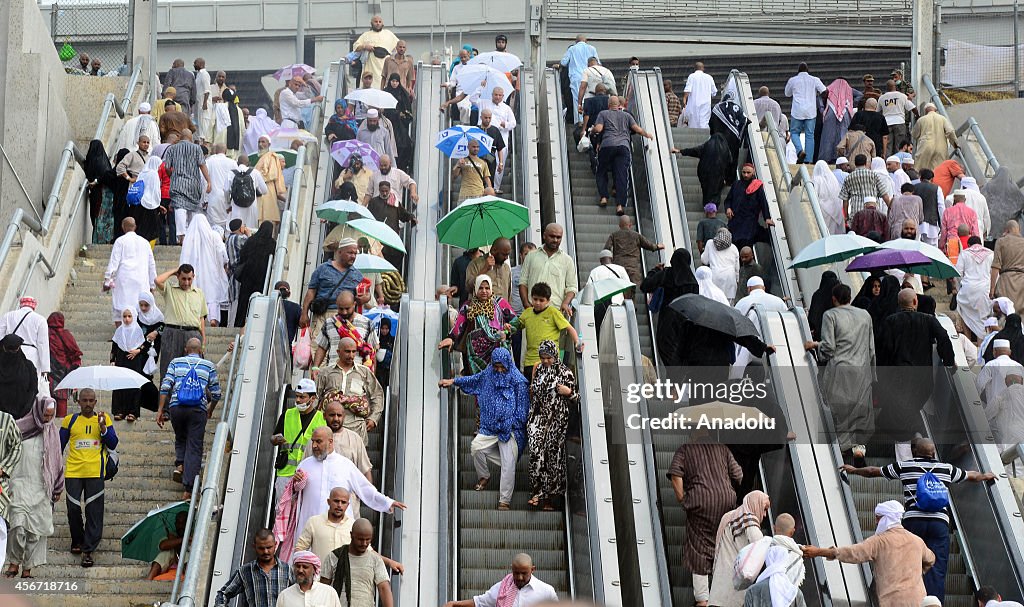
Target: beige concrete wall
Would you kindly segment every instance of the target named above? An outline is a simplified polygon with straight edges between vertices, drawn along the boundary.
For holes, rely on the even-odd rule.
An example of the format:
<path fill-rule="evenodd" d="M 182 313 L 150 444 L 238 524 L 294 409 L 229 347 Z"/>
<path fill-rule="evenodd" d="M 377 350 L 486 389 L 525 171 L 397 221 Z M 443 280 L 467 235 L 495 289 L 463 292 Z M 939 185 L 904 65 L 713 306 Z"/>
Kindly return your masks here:
<path fill-rule="evenodd" d="M 1011 99 L 947 106 L 951 121 L 957 129 L 972 115 L 979 124 L 985 137 L 1001 165 L 1005 166 L 1009 169 L 1014 180 L 1024 178 L 1024 157 L 1020 153 L 1021 126 L 1024 122 L 1024 99 Z"/>
<path fill-rule="evenodd" d="M 0 172 L 0 225 L 5 225 L 15 208 L 28 204 L 14 177 L 14 171 L 21 178 L 30 198 L 41 213 L 42 203 L 49 191 L 61 152 L 72 131 L 65 104 L 70 93 L 67 88 L 64 70 L 58 58 L 45 24 L 34 0 L 6 0 L 0 3 L 0 39 L 5 57 L 0 63 L 0 140 L 11 162 L 3 161 L 3 168 Z"/>

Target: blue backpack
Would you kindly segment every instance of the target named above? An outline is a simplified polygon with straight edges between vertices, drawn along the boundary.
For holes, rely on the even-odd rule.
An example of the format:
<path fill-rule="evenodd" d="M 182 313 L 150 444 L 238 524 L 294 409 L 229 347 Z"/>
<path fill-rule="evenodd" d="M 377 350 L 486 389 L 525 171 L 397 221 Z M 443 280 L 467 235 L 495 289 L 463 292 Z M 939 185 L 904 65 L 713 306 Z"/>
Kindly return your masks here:
<path fill-rule="evenodd" d="M 948 489 L 944 483 L 930 470 L 929 470 L 917 480 L 916 487 L 916 504 L 918 509 L 925 512 L 940 512 L 950 504 Z"/>
<path fill-rule="evenodd" d="M 205 397 L 206 388 L 206 384 L 198 375 L 196 371 L 197 364 L 190 364 L 190 368 L 188 372 L 182 380 L 178 388 L 177 395 L 177 401 L 178 405 L 187 406 L 201 406 Z"/>
<path fill-rule="evenodd" d="M 140 179 L 129 185 L 126 201 L 129 206 L 137 206 L 141 204 L 145 191 L 145 182 Z"/>

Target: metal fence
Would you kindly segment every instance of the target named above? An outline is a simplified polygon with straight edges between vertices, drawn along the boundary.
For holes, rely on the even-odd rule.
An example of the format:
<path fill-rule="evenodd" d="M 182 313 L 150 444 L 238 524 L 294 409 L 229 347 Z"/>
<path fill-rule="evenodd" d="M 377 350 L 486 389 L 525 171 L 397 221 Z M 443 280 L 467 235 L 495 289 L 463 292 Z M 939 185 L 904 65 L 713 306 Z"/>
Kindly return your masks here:
<path fill-rule="evenodd" d="M 957 0 L 943 0 L 937 21 L 937 36 L 939 71 L 938 85 L 953 102 L 978 101 L 1019 96 L 1024 79 L 1021 63 L 1024 51 L 1021 11 L 1017 2 L 1005 2 L 983 7 L 970 7 Z"/>
<path fill-rule="evenodd" d="M 127 64 L 127 54 L 130 25 L 129 0 L 60 0 L 52 2 L 40 2 L 40 9 L 48 19 L 52 38 L 59 53 L 69 45 L 75 54 L 63 62 L 71 70 L 81 70 L 80 57 L 88 55 L 90 62 L 99 58 L 101 73 L 115 72 L 125 76 L 130 69 Z"/>
<path fill-rule="evenodd" d="M 658 20 L 679 21 L 728 15 L 734 22 L 773 22 L 785 18 L 787 23 L 779 23 L 780 28 L 800 23 L 878 25 L 910 25 L 913 0 L 797 0 L 793 2 L 780 3 L 773 0 L 661 0 L 657 2 L 638 3 L 633 0 L 548 0 L 546 7 L 548 17 L 555 19 L 587 19 Z"/>

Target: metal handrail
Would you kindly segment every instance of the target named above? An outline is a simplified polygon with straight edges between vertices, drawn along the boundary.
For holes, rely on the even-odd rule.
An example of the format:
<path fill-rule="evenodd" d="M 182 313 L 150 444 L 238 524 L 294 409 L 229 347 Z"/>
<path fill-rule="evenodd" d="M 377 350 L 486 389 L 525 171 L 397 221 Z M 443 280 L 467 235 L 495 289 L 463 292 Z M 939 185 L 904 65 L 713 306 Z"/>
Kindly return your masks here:
<path fill-rule="evenodd" d="M 977 122 L 973 117 L 969 117 L 965 124 L 956 131 L 958 137 L 967 131 L 971 132 L 986 158 L 986 162 L 995 170 L 999 169 L 1000 165 L 983 134 Z M 985 176 L 985 170 L 978 166 L 973 154 L 969 156 L 964 151 L 962 147 L 958 145 L 952 155 L 957 156 L 963 161 L 965 171 L 971 176 L 976 178 Z M 929 99 L 936 106 L 936 110 L 944 117 L 950 119 L 940 95 L 928 74 L 922 74 L 922 81 L 929 95 Z"/>
<path fill-rule="evenodd" d="M 291 190 L 289 193 L 288 208 L 282 216 L 280 231 L 277 240 L 277 247 L 273 255 L 273 261 L 263 293 L 268 293 L 272 285 L 277 283 L 282 278 L 287 255 L 289 248 L 289 240 L 292 234 L 293 217 L 298 208 L 300 191 L 302 190 L 301 181 L 304 177 L 306 158 L 306 147 L 302 147 L 297 152 Z"/>

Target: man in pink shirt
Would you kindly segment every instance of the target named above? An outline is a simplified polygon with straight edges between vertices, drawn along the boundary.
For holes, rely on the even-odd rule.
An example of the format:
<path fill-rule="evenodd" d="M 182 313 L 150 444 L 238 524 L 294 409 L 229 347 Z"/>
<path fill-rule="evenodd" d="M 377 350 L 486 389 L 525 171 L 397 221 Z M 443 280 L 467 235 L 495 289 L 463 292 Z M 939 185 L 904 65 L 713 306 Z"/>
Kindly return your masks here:
<path fill-rule="evenodd" d="M 957 227 L 962 224 L 967 225 L 971 236 L 981 236 L 976 212 L 965 204 L 967 194 L 962 190 L 958 190 L 953 193 L 953 204 L 944 211 L 942 217 L 942 234 L 940 240 L 940 246 L 944 245 L 951 239 L 958 237 Z"/>

